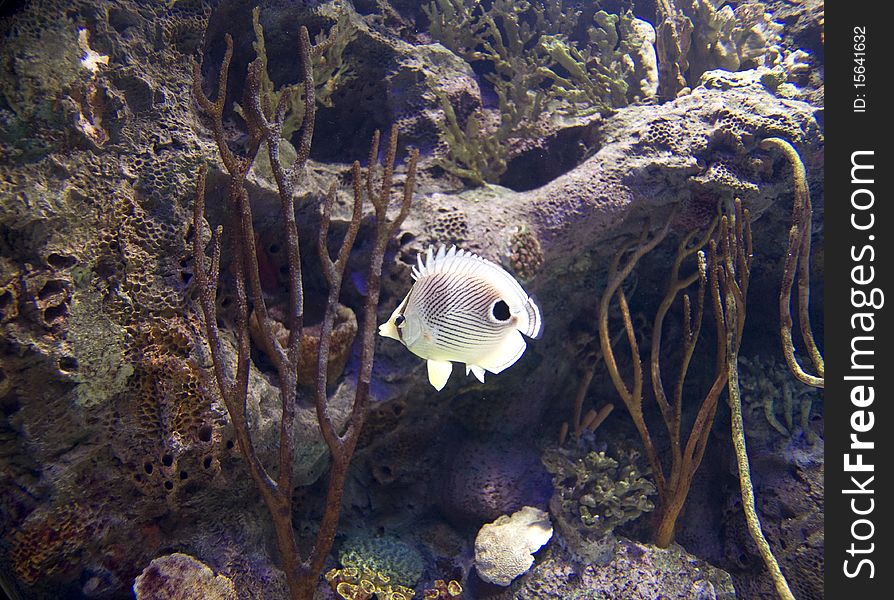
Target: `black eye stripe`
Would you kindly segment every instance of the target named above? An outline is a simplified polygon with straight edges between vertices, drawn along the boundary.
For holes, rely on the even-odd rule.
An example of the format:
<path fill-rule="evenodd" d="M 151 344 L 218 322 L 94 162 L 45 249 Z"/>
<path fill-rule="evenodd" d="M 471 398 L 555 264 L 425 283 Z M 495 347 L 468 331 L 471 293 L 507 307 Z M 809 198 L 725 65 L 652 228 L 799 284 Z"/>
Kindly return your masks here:
<path fill-rule="evenodd" d="M 399 327 L 404 323 L 405 319 L 406 318 L 402 315 L 398 315 L 395 319 L 395 324 L 398 328 Z"/>

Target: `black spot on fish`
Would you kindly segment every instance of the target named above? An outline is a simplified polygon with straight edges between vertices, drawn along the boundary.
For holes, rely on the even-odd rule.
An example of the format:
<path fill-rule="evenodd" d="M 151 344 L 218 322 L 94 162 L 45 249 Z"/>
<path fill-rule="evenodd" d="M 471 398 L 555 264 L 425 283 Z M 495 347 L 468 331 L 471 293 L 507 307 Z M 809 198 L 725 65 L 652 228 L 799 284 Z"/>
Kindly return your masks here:
<path fill-rule="evenodd" d="M 510 311 L 507 303 L 503 300 L 499 300 L 493 305 L 492 312 L 494 318 L 500 321 L 507 321 L 510 317 Z"/>

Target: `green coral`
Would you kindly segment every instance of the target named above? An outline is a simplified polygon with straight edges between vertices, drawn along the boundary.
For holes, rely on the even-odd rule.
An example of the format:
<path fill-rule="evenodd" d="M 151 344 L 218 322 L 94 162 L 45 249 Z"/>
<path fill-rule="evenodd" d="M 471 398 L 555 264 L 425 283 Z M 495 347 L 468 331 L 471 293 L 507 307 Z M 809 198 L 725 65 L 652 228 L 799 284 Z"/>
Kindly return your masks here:
<path fill-rule="evenodd" d="M 333 95 L 339 88 L 352 80 L 355 76 L 349 66 L 343 59 L 345 48 L 357 37 L 357 27 L 352 23 L 350 13 L 345 9 L 338 13 L 337 21 L 328 34 L 319 34 L 313 42 L 311 58 L 315 85 L 314 96 L 317 104 L 326 107 L 333 107 Z M 288 94 L 286 111 L 281 136 L 287 141 L 300 127 L 304 119 L 305 98 L 303 82 L 282 86 L 277 89 L 268 74 L 268 60 L 263 27 L 260 22 L 260 7 L 254 7 L 252 14 L 252 24 L 255 35 L 253 47 L 261 67 L 261 97 L 271 98 L 270 107 L 264 108 L 271 110 L 277 105 L 284 94 Z M 237 105 L 235 110 L 242 115 L 243 109 Z"/>
<path fill-rule="evenodd" d="M 438 165 L 454 175 L 478 185 L 483 185 L 488 182 L 497 182 L 506 171 L 508 166 L 508 150 L 506 146 L 507 134 L 498 128 L 487 127 L 486 114 L 480 111 L 468 117 L 465 127 L 461 127 L 454 110 L 446 95 L 436 90 L 445 116 L 445 121 L 442 127 L 442 134 L 447 144 L 448 156 L 438 161 Z"/>
<path fill-rule="evenodd" d="M 338 596 L 344 600 L 369 600 L 373 598 L 380 600 L 411 600 L 415 595 L 415 591 L 411 588 L 397 584 L 393 584 L 388 576 L 374 571 L 364 570 L 353 567 L 347 567 L 340 569 L 332 569 L 323 576 Z"/>
<path fill-rule="evenodd" d="M 603 451 L 594 451 L 586 435 L 576 447 L 546 449 L 541 460 L 553 477 L 554 492 L 550 504 L 550 512 L 564 541 L 572 552 L 585 562 L 607 564 L 613 556 L 616 543 L 613 533 L 616 528 L 655 509 L 651 499 L 657 493 L 654 485 L 638 465 L 639 454 L 635 449 L 613 448 L 610 455 Z"/>
<path fill-rule="evenodd" d="M 420 579 L 424 568 L 424 562 L 420 553 L 412 547 L 395 537 L 391 536 L 374 537 L 365 535 L 350 538 L 343 543 L 339 551 L 339 561 L 343 567 L 354 568 L 363 571 L 373 572 L 385 577 L 387 581 L 411 587 Z"/>
<path fill-rule="evenodd" d="M 547 0 L 541 3 L 510 0 L 495 0 L 487 6 L 476 0 L 435 0 L 423 9 L 430 21 L 429 34 L 469 63 L 490 65 L 484 78 L 493 88 L 498 100 L 498 114 L 489 120 L 485 109 L 470 116 L 463 127 L 444 95 L 440 99 L 445 112 L 444 134 L 451 153 L 441 164 L 445 169 L 474 183 L 495 182 L 505 173 L 511 150 L 509 140 L 535 140 L 545 128 L 546 109 L 559 114 L 577 116 L 608 112 L 629 102 L 634 96 L 643 94 L 641 89 L 632 90 L 628 80 L 642 61 L 642 47 L 652 43 L 629 11 L 619 15 L 597 12 L 565 9 L 560 0 Z M 586 31 L 575 40 L 565 32 Z"/>
<path fill-rule="evenodd" d="M 579 47 L 562 35 L 545 35 L 541 37 L 540 46 L 561 69 L 549 68 L 543 72 L 552 83 L 550 90 L 553 96 L 562 99 L 571 113 L 605 112 L 617 107 L 625 106 L 633 99 L 630 94 L 641 95 L 644 90 L 632 90 L 628 80 L 637 61 L 627 58 L 637 56 L 642 47 L 653 42 L 643 33 L 631 11 L 613 15 L 599 10 L 593 17 L 593 25 L 587 28 L 587 42 Z M 563 69 L 568 76 L 560 75 Z"/>
<path fill-rule="evenodd" d="M 585 527 L 599 534 L 610 534 L 616 527 L 635 519 L 641 515 L 654 509 L 654 505 L 649 498 L 657 493 L 654 486 L 640 471 L 636 464 L 638 454 L 633 450 L 626 452 L 618 451 L 619 458 L 615 459 L 604 452 L 591 451 L 576 459 L 563 450 L 557 449 L 548 452 L 548 457 L 543 458 L 547 468 L 554 476 L 555 491 L 560 495 L 563 514 L 573 515 Z"/>
<path fill-rule="evenodd" d="M 73 89 L 89 78 L 90 73 L 81 63 L 84 52 L 79 45 L 79 29 L 73 21 L 63 18 L 44 23 L 24 21 L 9 29 L 0 41 L 0 144 L 7 147 L 10 156 L 17 158 L 34 159 L 42 157 L 64 137 L 68 113 L 74 110 L 70 98 Z M 5 150 L 0 147 L 0 161 Z"/>
<path fill-rule="evenodd" d="M 477 184 L 498 181 L 506 169 L 509 150 L 507 143 L 511 138 L 533 138 L 547 98 L 541 86 L 546 77 L 540 70 L 548 67 L 547 57 L 541 52 L 531 52 L 541 34 L 524 20 L 524 15 L 533 8 L 530 3 L 507 0 L 495 0 L 489 9 L 484 9 L 478 2 L 458 0 L 438 0 L 423 8 L 430 21 L 429 34 L 469 63 L 486 62 L 494 69 L 484 77 L 491 84 L 498 99 L 499 111 L 497 118 L 490 118 L 484 110 L 469 116 L 465 126 L 461 125 L 445 96 L 439 96 L 445 112 L 444 135 L 448 142 L 449 156 L 439 164 L 446 170 Z"/>

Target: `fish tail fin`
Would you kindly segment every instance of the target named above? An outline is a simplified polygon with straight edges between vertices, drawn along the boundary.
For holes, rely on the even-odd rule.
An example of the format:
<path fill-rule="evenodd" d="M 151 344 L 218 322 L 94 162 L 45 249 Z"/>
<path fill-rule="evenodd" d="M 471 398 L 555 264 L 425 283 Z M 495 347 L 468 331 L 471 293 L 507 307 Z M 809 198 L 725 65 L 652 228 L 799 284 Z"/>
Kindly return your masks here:
<path fill-rule="evenodd" d="M 539 339 L 542 334 L 543 325 L 542 320 L 542 315 L 539 307 L 533 296 L 529 296 L 524 306 L 524 313 L 521 314 L 518 325 L 518 329 L 527 336 L 534 339 Z"/>

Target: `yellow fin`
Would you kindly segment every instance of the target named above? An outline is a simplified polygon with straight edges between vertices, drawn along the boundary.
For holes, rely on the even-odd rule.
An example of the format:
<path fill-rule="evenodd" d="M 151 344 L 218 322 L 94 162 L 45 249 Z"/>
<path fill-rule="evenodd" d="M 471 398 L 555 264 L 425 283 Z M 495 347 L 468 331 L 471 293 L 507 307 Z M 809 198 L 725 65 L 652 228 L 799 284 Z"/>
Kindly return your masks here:
<path fill-rule="evenodd" d="M 448 361 L 440 361 L 429 359 L 427 362 L 429 380 L 435 389 L 439 391 L 443 389 L 452 372 L 453 364 Z"/>

